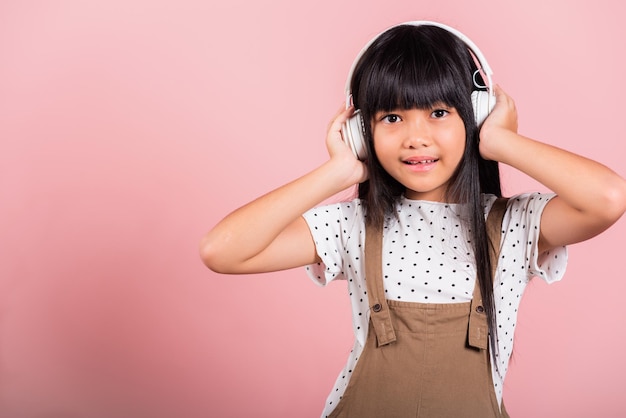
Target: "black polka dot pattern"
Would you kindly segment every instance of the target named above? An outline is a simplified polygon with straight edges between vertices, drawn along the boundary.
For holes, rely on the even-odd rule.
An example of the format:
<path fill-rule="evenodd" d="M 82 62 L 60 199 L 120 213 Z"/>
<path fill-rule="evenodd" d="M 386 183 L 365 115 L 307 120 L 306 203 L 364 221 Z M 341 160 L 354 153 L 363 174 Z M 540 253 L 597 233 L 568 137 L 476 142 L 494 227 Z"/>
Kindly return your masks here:
<path fill-rule="evenodd" d="M 386 298 L 408 302 L 435 303 L 459 303 L 471 300 L 476 270 L 461 205 L 401 199 L 397 207 L 398 219 L 390 218 L 383 232 L 383 276 Z M 512 350 L 518 308 L 525 288 L 531 278 L 537 276 L 550 283 L 562 279 L 567 262 L 567 251 L 563 247 L 538 257 L 537 248 L 541 212 L 552 195 L 533 193 L 512 197 L 502 225 L 502 246 L 494 288 L 496 303 L 500 357 L 491 360 L 498 363 L 499 374 L 492 366 L 495 393 L 501 401 L 503 384 Z M 364 217 L 359 199 L 352 201 L 315 208 L 304 215 L 312 233 L 322 263 L 306 267 L 309 276 L 321 286 L 337 279 L 347 279 L 352 306 L 355 343 L 346 365 L 329 396 L 323 416 L 331 413 L 343 394 L 366 341 L 369 317 L 369 309 L 364 275 L 365 265 L 363 254 L 365 239 Z M 486 215 L 496 197 L 485 196 Z"/>

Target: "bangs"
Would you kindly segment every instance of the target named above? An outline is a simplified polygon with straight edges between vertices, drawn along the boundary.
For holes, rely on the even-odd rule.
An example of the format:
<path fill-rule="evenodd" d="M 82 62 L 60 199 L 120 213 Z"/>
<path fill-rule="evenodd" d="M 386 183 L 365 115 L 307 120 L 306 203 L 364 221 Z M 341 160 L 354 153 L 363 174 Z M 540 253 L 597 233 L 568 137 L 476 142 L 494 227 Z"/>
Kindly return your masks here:
<path fill-rule="evenodd" d="M 382 38 L 380 47 L 375 49 L 369 56 L 364 56 L 359 69 L 355 73 L 355 80 L 359 80 L 358 86 L 353 90 L 355 106 L 363 111 L 364 116 L 372 117 L 376 112 L 410 108 L 428 109 L 437 104 L 443 104 L 463 111 L 471 94 L 472 88 L 470 55 L 466 47 L 458 42 L 443 42 L 428 35 L 432 28 L 424 26 L 419 28 L 411 27 L 396 33 L 393 40 Z M 449 34 L 436 31 L 437 38 Z M 415 32 L 422 32 L 417 37 Z"/>
<path fill-rule="evenodd" d="M 434 65 L 423 65 L 416 67 L 414 63 L 401 62 L 393 70 L 383 69 L 377 74 L 372 74 L 372 79 L 363 84 L 365 88 L 360 96 L 365 99 L 363 105 L 373 114 L 380 111 L 390 111 L 397 108 L 404 109 L 416 108 L 421 109 L 427 109 L 436 104 L 442 103 L 449 106 L 456 107 L 460 105 L 459 85 L 451 74 L 443 72 Z"/>

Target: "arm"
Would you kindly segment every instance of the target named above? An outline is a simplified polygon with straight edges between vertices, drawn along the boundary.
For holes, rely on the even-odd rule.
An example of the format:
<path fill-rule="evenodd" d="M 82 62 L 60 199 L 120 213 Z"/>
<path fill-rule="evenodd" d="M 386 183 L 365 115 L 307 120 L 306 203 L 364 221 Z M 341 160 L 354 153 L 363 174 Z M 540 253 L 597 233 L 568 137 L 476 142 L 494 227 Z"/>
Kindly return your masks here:
<path fill-rule="evenodd" d="M 347 145 L 343 142 L 340 131 L 341 124 L 354 112 L 351 108 L 339 112 L 329 126 L 326 142 L 330 157 L 328 161 L 313 171 L 249 203 L 233 212 L 216 225 L 202 240 L 200 249 L 202 260 L 212 270 L 223 273 L 255 273 L 281 270 L 306 265 L 319 261 L 310 232 L 302 214 L 319 203 L 350 186 L 366 179 L 365 165 L 356 159 Z"/>
<path fill-rule="evenodd" d="M 540 252 L 559 246 L 571 244 L 591 238 L 605 230 L 618 220 L 626 210 L 626 182 L 613 171 L 594 161 L 558 148 L 527 138 L 517 134 L 517 115 L 514 102 L 497 86 L 495 90 L 497 103 L 494 109 L 483 125 L 480 134 L 480 152 L 484 158 L 498 161 L 516 168 L 540 182 L 557 194 L 547 205 L 542 213 L 539 247 Z"/>

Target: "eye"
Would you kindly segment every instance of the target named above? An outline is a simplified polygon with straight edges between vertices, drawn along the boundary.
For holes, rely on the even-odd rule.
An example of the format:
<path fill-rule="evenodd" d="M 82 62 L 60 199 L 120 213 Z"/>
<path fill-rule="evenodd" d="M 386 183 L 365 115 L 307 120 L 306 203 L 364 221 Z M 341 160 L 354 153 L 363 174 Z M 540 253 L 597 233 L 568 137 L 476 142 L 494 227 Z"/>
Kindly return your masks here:
<path fill-rule="evenodd" d="M 432 117 L 437 119 L 442 118 L 449 114 L 450 113 L 448 110 L 444 109 L 435 109 L 437 110 L 433 110 L 431 114 Z"/>
<path fill-rule="evenodd" d="M 396 114 L 386 114 L 388 115 L 384 115 L 381 119 L 381 121 L 391 124 L 394 124 L 400 122 L 401 120 L 400 116 Z"/>

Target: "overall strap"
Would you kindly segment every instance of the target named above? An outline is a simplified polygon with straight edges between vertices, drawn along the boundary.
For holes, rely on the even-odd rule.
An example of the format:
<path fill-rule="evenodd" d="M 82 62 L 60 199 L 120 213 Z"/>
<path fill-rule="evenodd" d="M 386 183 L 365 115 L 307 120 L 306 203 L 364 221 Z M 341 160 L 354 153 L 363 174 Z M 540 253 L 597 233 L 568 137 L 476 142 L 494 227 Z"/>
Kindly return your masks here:
<path fill-rule="evenodd" d="M 477 278 L 470 307 L 470 313 L 468 335 L 468 341 L 470 346 L 481 349 L 487 349 L 488 345 L 488 326 L 479 283 Z M 486 223 L 487 234 L 489 241 L 489 250 L 492 280 L 495 280 L 497 265 L 499 259 L 502 223 L 503 218 L 506 211 L 508 198 L 498 198 L 493 204 L 487 218 Z"/>
<path fill-rule="evenodd" d="M 383 234 L 381 229 L 376 227 L 366 226 L 365 251 L 365 260 L 366 268 L 365 277 L 370 310 L 370 318 L 377 337 L 377 342 L 378 346 L 386 345 L 396 340 L 396 336 L 392 324 L 388 306 L 386 302 L 382 274 L 382 242 Z"/>

